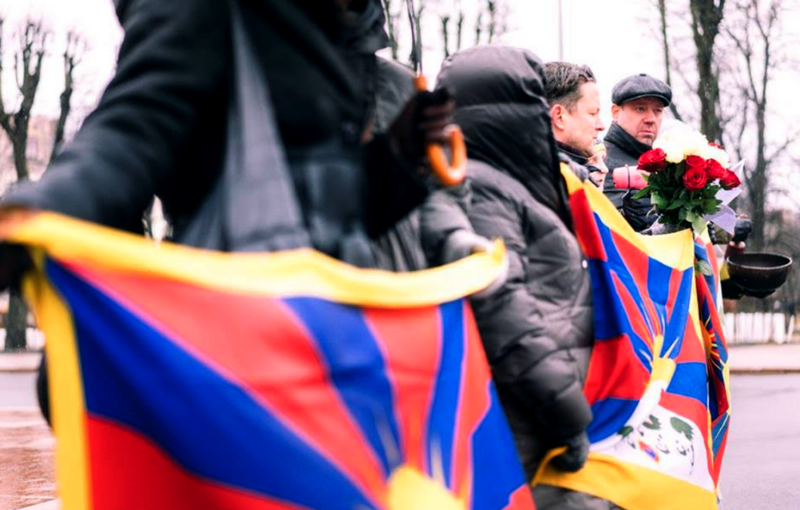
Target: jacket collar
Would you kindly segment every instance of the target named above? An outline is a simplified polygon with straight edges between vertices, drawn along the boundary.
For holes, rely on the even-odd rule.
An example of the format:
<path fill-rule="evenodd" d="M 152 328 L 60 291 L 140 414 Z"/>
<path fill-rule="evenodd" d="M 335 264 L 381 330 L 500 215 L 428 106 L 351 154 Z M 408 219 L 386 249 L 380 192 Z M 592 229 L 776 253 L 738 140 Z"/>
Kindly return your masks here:
<path fill-rule="evenodd" d="M 560 152 L 566 155 L 573 161 L 581 165 L 586 165 L 589 159 L 579 151 L 573 147 L 567 144 L 557 141 L 556 143 Z"/>
<path fill-rule="evenodd" d="M 611 125 L 603 141 L 615 145 L 625 152 L 637 158 L 646 152 L 652 149 L 652 146 L 642 143 L 636 139 L 615 122 L 611 124 Z"/>

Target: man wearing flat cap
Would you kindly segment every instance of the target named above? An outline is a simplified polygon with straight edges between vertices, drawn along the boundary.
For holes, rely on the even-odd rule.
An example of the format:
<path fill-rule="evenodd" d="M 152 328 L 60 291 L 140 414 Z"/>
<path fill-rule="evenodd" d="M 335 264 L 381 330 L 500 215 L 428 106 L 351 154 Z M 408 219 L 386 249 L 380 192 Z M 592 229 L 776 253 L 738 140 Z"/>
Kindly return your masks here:
<path fill-rule="evenodd" d="M 672 92 L 669 86 L 660 80 L 643 73 L 625 78 L 615 85 L 612 91 L 612 115 L 613 121 L 604 139 L 604 144 L 607 151 L 606 164 L 613 174 L 615 169 L 627 166 L 634 170 L 638 165 L 638 158 L 645 152 L 651 149 L 660 129 L 664 109 L 669 106 L 672 99 Z M 651 207 L 650 198 L 633 199 L 636 189 L 631 190 L 630 180 L 607 178 L 604 185 L 604 193 L 621 212 L 637 233 L 646 229 L 656 221 L 656 215 L 646 216 Z"/>

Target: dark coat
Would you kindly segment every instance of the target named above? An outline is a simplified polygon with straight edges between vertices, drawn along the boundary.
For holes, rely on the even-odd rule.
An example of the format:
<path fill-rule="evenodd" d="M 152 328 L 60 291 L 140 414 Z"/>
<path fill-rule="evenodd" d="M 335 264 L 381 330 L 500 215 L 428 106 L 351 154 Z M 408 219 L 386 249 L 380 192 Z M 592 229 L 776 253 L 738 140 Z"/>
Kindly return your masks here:
<path fill-rule="evenodd" d="M 224 158 L 225 125 L 232 71 L 232 52 L 228 4 L 219 0 L 125 0 L 118 3 L 118 13 L 125 32 L 115 76 L 104 93 L 96 110 L 88 117 L 73 141 L 68 144 L 38 185 L 19 188 L 6 201 L 54 211 L 130 231 L 141 231 L 141 215 L 155 194 L 160 197 L 179 242 L 183 225 L 195 212 L 219 176 Z M 333 0 L 240 0 L 246 28 L 268 82 L 276 122 L 305 223 L 316 248 L 340 259 L 345 241 L 379 235 L 423 200 L 428 191 L 391 154 L 383 136 L 364 148 L 360 140 L 372 105 L 359 73 L 375 65 L 373 56 L 352 45 L 363 29 L 357 15 L 345 25 Z M 373 11 L 362 17 L 372 31 L 384 18 L 377 1 L 366 3 Z M 269 204 L 259 204 L 267 215 L 271 213 Z"/>
<path fill-rule="evenodd" d="M 611 173 L 616 168 L 627 165 L 633 168 L 637 168 L 639 156 L 653 148 L 637 140 L 616 123 L 612 123 L 603 141 L 607 152 L 605 163 Z M 649 196 L 638 199 L 630 198 L 637 190 L 619 189 L 615 188 L 613 175 L 609 175 L 605 182 L 603 192 L 623 215 L 636 232 L 640 232 L 648 228 L 655 222 L 657 217 L 653 215 L 647 215 L 652 206 Z M 625 196 L 630 190 L 630 195 Z"/>
<path fill-rule="evenodd" d="M 467 213 L 476 233 L 489 238 L 503 238 L 509 255 L 509 277 L 502 288 L 488 298 L 473 300 L 474 310 L 498 392 L 513 431 L 522 461 L 529 475 L 533 474 L 548 449 L 585 430 L 593 415 L 581 390 L 592 345 L 591 293 L 588 271 L 583 267 L 581 251 L 571 230 L 565 192 L 544 91 L 543 64 L 528 51 L 511 48 L 479 47 L 453 55 L 443 66 L 437 86 L 450 86 L 458 92 L 455 119 L 464 132 L 469 156 L 468 174 L 473 196 Z"/>

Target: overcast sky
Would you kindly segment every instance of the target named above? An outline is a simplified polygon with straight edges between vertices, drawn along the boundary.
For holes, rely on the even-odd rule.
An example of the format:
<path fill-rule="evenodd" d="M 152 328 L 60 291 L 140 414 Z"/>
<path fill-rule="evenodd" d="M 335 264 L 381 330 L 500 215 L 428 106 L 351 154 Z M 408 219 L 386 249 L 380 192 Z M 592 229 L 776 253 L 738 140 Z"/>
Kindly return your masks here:
<path fill-rule="evenodd" d="M 41 18 L 53 34 L 34 113 L 56 116 L 58 112 L 58 97 L 63 86 L 61 55 L 66 30 L 75 29 L 85 36 L 90 48 L 76 72 L 77 115 L 86 115 L 113 72 L 116 52 L 122 37 L 121 30 L 114 14 L 112 0 L 0 0 L 0 13 L 6 17 L 3 88 L 6 94 L 14 89 L 10 47 L 12 31 L 28 15 Z M 654 37 L 654 8 L 649 0 L 563 0 L 563 59 L 589 65 L 597 75 L 606 125 L 610 122 L 610 93 L 614 83 L 626 76 L 642 71 L 663 78 L 664 69 L 659 42 Z M 499 42 L 531 49 L 545 61 L 559 59 L 559 29 L 558 0 L 499 0 L 509 12 L 507 19 L 508 31 Z M 464 47 L 474 44 L 474 14 L 478 0 L 426 0 L 424 67 L 430 83 L 434 82 L 442 57 L 438 15 L 443 9 L 453 12 L 460 3 L 467 14 L 464 32 Z M 779 114 L 772 121 L 773 136 L 781 135 L 800 118 L 800 102 L 795 100 L 798 74 L 783 73 L 777 77 L 771 90 L 773 110 Z M 408 54 L 407 18 L 403 14 L 400 21 L 404 31 L 401 35 L 402 58 Z M 792 28 L 800 25 L 797 15 L 783 18 L 788 32 L 799 32 Z M 790 171 L 793 182 L 787 186 L 800 190 L 800 180 Z M 689 101 L 678 92 L 676 100 L 685 108 Z M 677 6 L 686 0 L 670 0 L 669 6 Z M 12 98 L 7 94 L 6 104 L 13 105 Z"/>
<path fill-rule="evenodd" d="M 623 0 L 563 0 L 564 38 L 564 59 L 590 65 L 597 75 L 603 98 L 608 98 L 614 82 L 627 75 L 641 71 L 662 75 L 657 44 L 649 40 L 650 27 L 639 21 L 649 7 L 648 2 Z M 54 34 L 45 66 L 41 88 L 36 104 L 38 113 L 56 115 L 58 107 L 58 98 L 62 85 L 60 54 L 63 50 L 63 33 L 73 27 L 86 36 L 91 48 L 78 70 L 78 92 L 83 87 L 82 100 L 97 94 L 113 71 L 115 52 L 121 38 L 121 31 L 114 14 L 111 0 L 0 0 L 0 11 L 7 19 L 5 34 L 8 40 L 11 30 L 28 14 L 42 18 Z M 530 48 L 546 61 L 558 59 L 558 2 L 554 0 L 507 0 L 509 32 L 500 39 L 503 43 Z M 442 57 L 436 15 L 445 6 L 450 9 L 456 2 L 444 0 L 438 4 L 429 0 L 426 30 L 425 73 L 434 79 Z M 464 33 L 465 46 L 473 44 L 475 0 L 462 0 L 467 16 Z M 14 83 L 8 71 L 4 79 L 5 91 Z M 14 67 L 6 54 L 6 70 Z"/>

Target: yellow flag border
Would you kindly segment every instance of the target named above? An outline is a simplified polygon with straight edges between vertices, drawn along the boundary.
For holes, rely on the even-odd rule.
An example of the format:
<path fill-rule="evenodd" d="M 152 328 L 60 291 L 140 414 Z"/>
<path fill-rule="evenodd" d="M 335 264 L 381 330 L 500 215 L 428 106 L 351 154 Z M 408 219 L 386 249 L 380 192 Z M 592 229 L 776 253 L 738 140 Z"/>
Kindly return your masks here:
<path fill-rule="evenodd" d="M 356 268 L 311 249 L 302 249 L 270 253 L 224 253 L 181 246 L 166 242 L 158 244 L 143 237 L 52 213 L 41 212 L 19 226 L 9 237 L 9 241 L 41 249 L 55 259 L 65 262 L 176 280 L 225 292 L 259 296 L 282 297 L 304 296 L 315 297 L 352 305 L 394 308 L 432 306 L 462 298 L 486 288 L 501 274 L 505 260 L 505 247 L 498 239 L 490 252 L 480 252 L 446 266 L 408 273 Z"/>
<path fill-rule="evenodd" d="M 60 295 L 53 287 L 43 273 L 44 253 L 36 249 L 33 254 L 38 269 L 23 279 L 23 293 L 33 309 L 47 339 L 55 339 L 45 343 L 48 363 L 48 383 L 51 418 L 56 437 L 63 438 L 56 443 L 56 469 L 58 476 L 58 491 L 62 508 L 72 510 L 91 510 L 91 481 L 88 462 L 88 439 L 86 423 L 84 395 L 74 327 L 70 310 Z M 61 360 L 57 364 L 51 360 Z"/>

